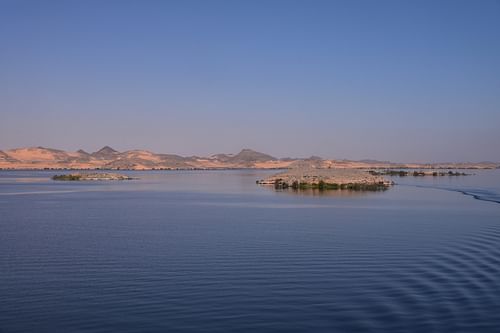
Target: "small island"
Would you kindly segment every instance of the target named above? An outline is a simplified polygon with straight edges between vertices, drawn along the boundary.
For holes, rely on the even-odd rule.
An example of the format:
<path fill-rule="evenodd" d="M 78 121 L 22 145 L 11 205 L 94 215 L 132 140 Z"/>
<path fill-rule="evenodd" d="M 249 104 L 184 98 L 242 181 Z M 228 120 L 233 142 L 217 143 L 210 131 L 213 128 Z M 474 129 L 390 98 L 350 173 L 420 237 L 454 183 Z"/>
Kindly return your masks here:
<path fill-rule="evenodd" d="M 105 181 L 126 180 L 132 180 L 133 178 L 125 175 L 113 173 L 79 173 L 77 174 L 70 174 L 54 175 L 51 179 L 58 181 Z"/>
<path fill-rule="evenodd" d="M 415 171 L 399 170 L 384 170 L 378 171 L 374 170 L 370 170 L 369 173 L 375 176 L 397 176 L 402 177 L 411 176 L 415 177 L 430 176 L 436 177 L 441 176 L 466 176 L 471 174 L 464 173 L 456 171 L 456 172 L 451 171 L 451 170 L 447 172 L 430 170 L 429 171 L 413 170 Z"/>
<path fill-rule="evenodd" d="M 382 191 L 387 189 L 395 183 L 378 175 L 374 175 L 362 170 L 346 169 L 332 169 L 299 168 L 295 169 L 291 169 L 285 172 L 277 174 L 266 179 L 256 181 L 261 185 L 272 185 L 275 189 L 280 190 L 289 188 L 295 190 L 315 189 L 320 190 L 341 190 L 364 191 Z"/>

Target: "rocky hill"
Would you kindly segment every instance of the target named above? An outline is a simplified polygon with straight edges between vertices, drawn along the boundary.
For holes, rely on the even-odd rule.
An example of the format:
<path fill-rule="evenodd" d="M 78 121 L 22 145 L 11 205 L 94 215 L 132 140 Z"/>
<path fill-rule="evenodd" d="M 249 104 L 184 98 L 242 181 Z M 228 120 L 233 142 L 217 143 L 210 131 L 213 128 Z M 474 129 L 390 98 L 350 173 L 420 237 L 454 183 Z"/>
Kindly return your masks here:
<path fill-rule="evenodd" d="M 279 158 L 249 149 L 244 149 L 236 154 L 218 154 L 207 157 L 187 157 L 171 154 L 159 154 L 144 150 L 132 150 L 121 152 L 107 146 L 91 154 L 81 149 L 75 152 L 68 152 L 56 149 L 41 147 L 34 147 L 22 148 L 0 151 L 0 169 L 110 169 L 117 170 L 122 169 L 141 170 L 164 169 L 212 169 L 245 168 L 267 169 L 286 168 L 350 169 L 379 169 L 388 168 L 392 169 L 403 168 L 426 169 L 439 168 L 444 169 L 475 168 L 482 169 L 499 167 L 499 163 L 486 162 L 474 163 L 408 164 L 398 164 L 385 161 L 366 160 L 360 161 L 338 160 L 329 160 L 314 156 L 305 159 L 291 158 Z"/>
<path fill-rule="evenodd" d="M 35 147 L 21 148 L 4 151 L 0 151 L 0 168 L 5 169 L 121 169 L 143 170 L 160 169 L 211 169 L 234 168 L 287 168 L 291 161 L 281 161 L 269 155 L 248 149 L 244 149 L 237 154 L 219 154 L 208 157 L 187 157 L 171 154 L 159 154 L 144 150 L 132 150 L 120 152 L 108 146 L 106 146 L 95 152 L 89 153 L 81 149 L 75 152 L 68 152 L 60 150 L 42 147 Z"/>
<path fill-rule="evenodd" d="M 104 160 L 111 160 L 115 158 L 115 157 L 119 155 L 119 152 L 115 150 L 108 146 L 106 146 L 95 152 L 89 155 L 97 159 Z"/>

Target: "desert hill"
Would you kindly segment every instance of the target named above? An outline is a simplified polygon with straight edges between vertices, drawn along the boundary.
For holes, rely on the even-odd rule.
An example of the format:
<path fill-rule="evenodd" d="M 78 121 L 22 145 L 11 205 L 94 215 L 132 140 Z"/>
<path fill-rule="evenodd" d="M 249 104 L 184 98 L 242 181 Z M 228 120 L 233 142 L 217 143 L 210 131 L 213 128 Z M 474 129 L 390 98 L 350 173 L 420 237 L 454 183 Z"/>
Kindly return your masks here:
<path fill-rule="evenodd" d="M 278 161 L 278 159 L 272 156 L 249 149 L 242 149 L 239 153 L 235 155 L 231 154 L 221 154 L 213 155 L 212 159 L 220 162 L 235 165 L 239 165 L 251 167 L 256 163 L 261 163 L 274 161 Z"/>
<path fill-rule="evenodd" d="M 488 169 L 500 167 L 499 163 L 486 162 L 476 163 L 404 164 L 391 163 L 387 161 L 365 160 L 360 161 L 340 160 L 329 160 L 314 156 L 305 159 L 295 158 L 277 158 L 267 154 L 248 149 L 244 149 L 236 154 L 218 154 L 207 157 L 201 157 L 195 156 L 187 157 L 171 154 L 160 154 L 144 150 L 132 150 L 120 152 L 108 146 L 106 146 L 95 152 L 89 153 L 81 149 L 75 152 L 69 152 L 61 150 L 43 147 L 18 148 L 9 150 L 0 151 L 0 169 L 120 169 L 141 170 L 164 169 L 212 169 L 245 168 L 267 169 L 280 168 L 311 168 L 326 169 L 330 168 L 343 169 L 404 168 L 443 168 L 453 169 L 460 168 L 473 168 Z"/>
<path fill-rule="evenodd" d="M 95 152 L 89 155 L 97 159 L 105 160 L 109 160 L 115 158 L 115 156 L 119 154 L 119 152 L 115 150 L 108 146 L 106 146 Z"/>
<path fill-rule="evenodd" d="M 0 152 L 0 168 L 5 169 L 130 169 L 138 170 L 161 169 L 210 169 L 233 168 L 278 168 L 287 167 L 292 161 L 281 162 L 275 157 L 248 149 L 244 149 L 237 154 L 219 154 L 208 157 L 185 157 L 173 154 L 159 154 L 144 150 L 132 150 L 120 152 L 108 146 L 106 146 L 95 152 L 89 153 L 81 149 L 75 152 L 71 152 L 43 147 L 36 147 L 18 148 Z"/>

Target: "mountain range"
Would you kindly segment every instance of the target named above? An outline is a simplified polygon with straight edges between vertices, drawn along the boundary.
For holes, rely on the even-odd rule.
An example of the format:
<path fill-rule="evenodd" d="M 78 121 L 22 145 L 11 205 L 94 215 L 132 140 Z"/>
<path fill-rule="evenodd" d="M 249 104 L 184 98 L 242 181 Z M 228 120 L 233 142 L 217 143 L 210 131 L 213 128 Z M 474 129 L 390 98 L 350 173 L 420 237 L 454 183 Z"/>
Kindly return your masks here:
<path fill-rule="evenodd" d="M 179 155 L 154 153 L 146 150 L 131 150 L 120 152 L 108 146 L 106 146 L 95 152 L 89 153 L 83 150 L 72 152 L 42 147 L 34 147 L 22 148 L 0 151 L 0 169 L 111 169 L 144 170 L 167 169 L 231 169 L 242 168 L 269 169 L 303 167 L 324 168 L 469 168 L 491 169 L 500 167 L 499 163 L 488 162 L 474 163 L 443 163 L 435 164 L 399 163 L 392 163 L 388 161 L 364 160 L 360 161 L 340 160 L 329 160 L 314 156 L 307 158 L 279 158 L 249 149 L 244 149 L 236 154 L 218 154 L 207 157 L 200 157 L 196 156 L 184 157 Z"/>

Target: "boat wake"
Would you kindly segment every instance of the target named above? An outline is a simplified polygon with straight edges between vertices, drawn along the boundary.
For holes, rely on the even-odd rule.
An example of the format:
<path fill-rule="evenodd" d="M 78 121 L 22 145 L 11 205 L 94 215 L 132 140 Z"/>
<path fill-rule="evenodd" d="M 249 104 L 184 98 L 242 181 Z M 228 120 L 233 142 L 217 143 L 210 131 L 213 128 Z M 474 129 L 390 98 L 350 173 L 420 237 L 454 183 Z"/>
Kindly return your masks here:
<path fill-rule="evenodd" d="M 493 190 L 481 189 L 468 189 L 448 187 L 435 186 L 415 185 L 405 184 L 405 186 L 411 186 L 421 188 L 428 188 L 447 191 L 456 192 L 460 193 L 467 196 L 470 196 L 477 200 L 490 202 L 499 203 L 500 205 L 500 193 Z"/>
<path fill-rule="evenodd" d="M 475 199 L 483 201 L 487 201 L 491 202 L 500 203 L 500 194 L 489 191 L 481 190 L 472 191 L 456 190 L 456 191 L 468 196 L 472 196 Z"/>

